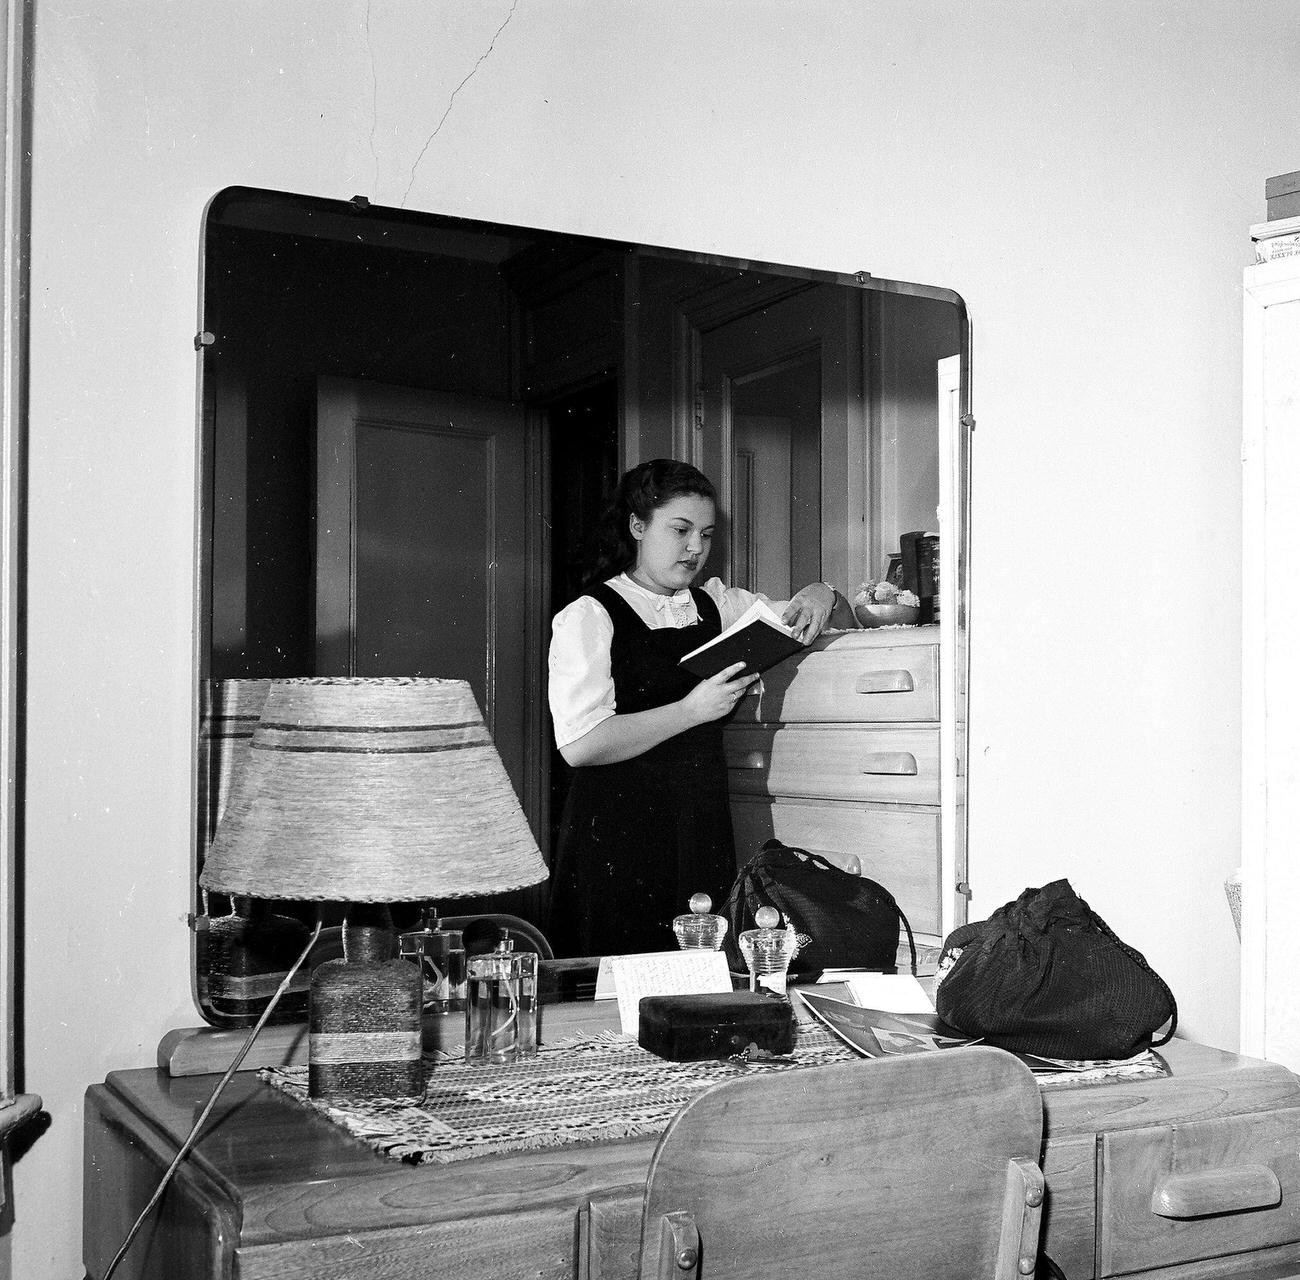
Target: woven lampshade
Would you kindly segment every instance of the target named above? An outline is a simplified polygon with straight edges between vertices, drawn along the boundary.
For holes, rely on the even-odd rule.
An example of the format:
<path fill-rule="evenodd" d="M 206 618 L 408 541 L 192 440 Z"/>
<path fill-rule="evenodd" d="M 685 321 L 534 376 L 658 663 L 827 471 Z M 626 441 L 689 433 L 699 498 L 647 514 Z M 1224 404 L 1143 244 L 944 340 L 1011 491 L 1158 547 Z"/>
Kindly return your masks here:
<path fill-rule="evenodd" d="M 263 898 L 365 902 L 419 901 L 508 891 L 544 881 L 548 872 L 466 681 L 417 678 L 306 678 L 274 681 L 199 881 L 209 891 Z"/>

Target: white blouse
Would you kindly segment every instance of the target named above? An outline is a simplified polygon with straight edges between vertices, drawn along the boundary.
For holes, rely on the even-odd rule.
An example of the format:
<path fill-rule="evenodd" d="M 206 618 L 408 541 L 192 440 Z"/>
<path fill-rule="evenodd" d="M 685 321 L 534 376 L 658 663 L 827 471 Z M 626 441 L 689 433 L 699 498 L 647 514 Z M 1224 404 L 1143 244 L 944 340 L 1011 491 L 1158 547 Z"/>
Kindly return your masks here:
<path fill-rule="evenodd" d="M 582 596 L 564 608 L 554 619 L 549 654 L 548 695 L 557 746 L 561 748 L 579 739 L 617 711 L 610 655 L 614 624 L 605 608 L 590 596 Z M 645 589 L 624 573 L 607 582 L 651 629 L 683 627 L 698 622 L 698 611 L 688 588 L 667 596 Z M 730 626 L 756 599 L 766 600 L 779 615 L 787 602 L 773 602 L 766 596 L 739 588 L 725 587 L 717 577 L 706 580 L 701 589 L 718 605 L 722 629 Z"/>

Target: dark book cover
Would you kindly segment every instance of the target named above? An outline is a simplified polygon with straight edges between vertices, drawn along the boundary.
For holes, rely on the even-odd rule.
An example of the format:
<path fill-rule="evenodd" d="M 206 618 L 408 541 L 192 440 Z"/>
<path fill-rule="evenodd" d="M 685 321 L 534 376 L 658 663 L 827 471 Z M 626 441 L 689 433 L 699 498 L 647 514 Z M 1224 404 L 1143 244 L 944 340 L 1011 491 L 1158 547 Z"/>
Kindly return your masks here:
<path fill-rule="evenodd" d="M 1266 202 L 1266 217 L 1268 221 L 1273 221 L 1300 216 L 1300 192 L 1291 192 L 1269 198 Z"/>
<path fill-rule="evenodd" d="M 903 534 L 900 539 L 903 585 L 917 595 L 921 604 L 920 622 L 925 623 L 939 621 L 939 539 L 937 534 L 916 531 Z"/>
<path fill-rule="evenodd" d="M 712 641 L 685 655 L 679 664 L 701 679 L 710 677 L 736 662 L 743 661 L 749 674 L 761 673 L 804 648 L 802 642 L 794 638 L 775 615 L 760 600 L 730 627 Z"/>
<path fill-rule="evenodd" d="M 1265 186 L 1265 193 L 1266 199 L 1272 199 L 1300 192 L 1300 169 L 1289 173 L 1273 176 L 1266 179 Z"/>

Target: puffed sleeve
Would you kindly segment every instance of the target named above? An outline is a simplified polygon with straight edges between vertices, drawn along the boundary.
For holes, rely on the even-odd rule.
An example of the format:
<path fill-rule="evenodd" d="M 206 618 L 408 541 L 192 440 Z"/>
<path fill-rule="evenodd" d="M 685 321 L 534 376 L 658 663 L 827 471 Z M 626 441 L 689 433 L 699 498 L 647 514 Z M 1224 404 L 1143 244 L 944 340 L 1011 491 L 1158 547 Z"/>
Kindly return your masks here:
<path fill-rule="evenodd" d="M 764 600 L 779 617 L 789 601 L 775 601 L 761 593 L 755 593 L 742 588 L 725 586 L 718 577 L 707 579 L 702 588 L 718 606 L 721 625 L 724 630 L 744 614 L 747 609 L 757 600 Z"/>
<path fill-rule="evenodd" d="M 561 748 L 582 737 L 597 725 L 617 712 L 610 658 L 613 627 L 607 611 L 591 597 L 583 596 L 564 608 L 553 621 L 548 663 L 548 696 L 557 747 Z"/>

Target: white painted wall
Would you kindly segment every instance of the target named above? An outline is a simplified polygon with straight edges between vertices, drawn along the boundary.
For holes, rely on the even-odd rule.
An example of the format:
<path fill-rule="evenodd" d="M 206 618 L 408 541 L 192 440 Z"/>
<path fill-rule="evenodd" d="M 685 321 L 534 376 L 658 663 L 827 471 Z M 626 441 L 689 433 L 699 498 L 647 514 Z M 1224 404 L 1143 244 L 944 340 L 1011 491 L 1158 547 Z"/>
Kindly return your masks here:
<path fill-rule="evenodd" d="M 1300 166 L 1293 87 L 1300 81 L 1300 10 L 1288 0 L 1200 0 L 1193 5 L 1137 0 L 523 0 L 225 0 L 200 7 L 174 0 L 38 0 L 34 179 L 24 1088 L 43 1094 L 53 1126 L 15 1168 L 11 1274 L 25 1280 L 79 1276 L 81 1092 L 114 1068 L 148 1064 L 165 1029 L 192 1020 L 185 969 L 192 661 L 196 279 L 200 211 L 215 190 L 237 182 L 433 210 L 952 286 L 974 314 L 977 433 L 971 868 L 979 916 L 1030 884 L 1063 875 L 1164 973 L 1180 996 L 1186 1032 L 1230 1046 L 1237 1040 L 1238 952 L 1220 882 L 1238 860 L 1240 276 L 1265 177 Z"/>

